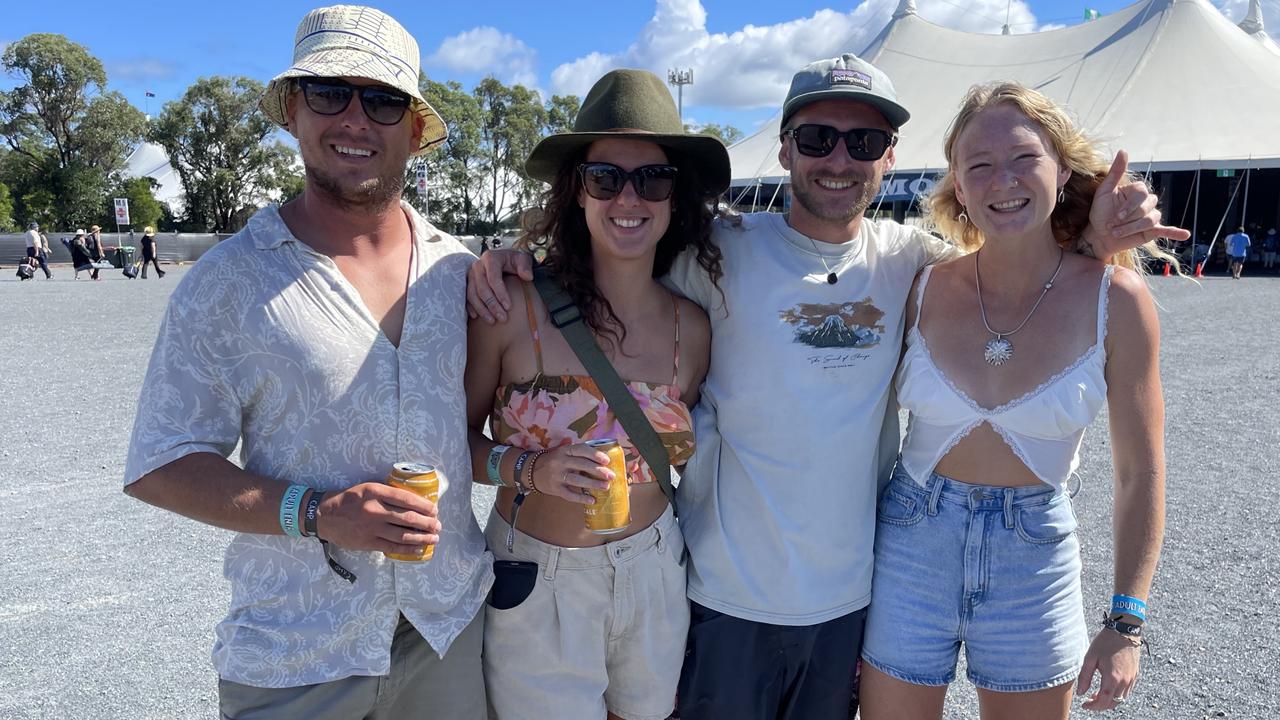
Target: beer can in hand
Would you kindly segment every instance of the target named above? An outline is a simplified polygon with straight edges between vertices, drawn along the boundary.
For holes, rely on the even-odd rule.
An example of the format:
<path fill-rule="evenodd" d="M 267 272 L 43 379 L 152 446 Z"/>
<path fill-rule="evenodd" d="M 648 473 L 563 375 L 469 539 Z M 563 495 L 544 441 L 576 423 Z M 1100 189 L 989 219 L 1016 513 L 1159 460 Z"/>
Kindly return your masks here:
<path fill-rule="evenodd" d="M 391 486 L 411 492 L 427 499 L 434 503 L 438 503 L 439 481 L 435 466 L 419 463 L 404 462 L 395 464 L 386 481 Z M 391 553 L 383 553 L 389 559 L 414 562 L 431 560 L 435 545 L 426 545 L 413 554 Z"/>
<path fill-rule="evenodd" d="M 615 474 L 607 490 L 588 489 L 596 503 L 585 506 L 585 519 L 587 529 L 596 534 L 609 535 L 623 531 L 629 526 L 631 518 L 629 499 L 629 485 L 624 451 L 616 439 L 588 440 L 586 444 L 596 450 L 604 452 L 610 457 L 609 469 Z"/>

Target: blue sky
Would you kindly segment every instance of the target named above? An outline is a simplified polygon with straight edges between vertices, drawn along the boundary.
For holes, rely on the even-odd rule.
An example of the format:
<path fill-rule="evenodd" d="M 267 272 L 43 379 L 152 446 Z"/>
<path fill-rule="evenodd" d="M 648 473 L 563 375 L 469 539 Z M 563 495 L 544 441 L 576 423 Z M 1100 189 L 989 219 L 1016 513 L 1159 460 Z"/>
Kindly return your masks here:
<path fill-rule="evenodd" d="M 584 93 L 594 79 L 612 66 L 646 67 L 664 76 L 669 67 L 693 67 L 696 82 L 685 90 L 685 117 L 692 122 L 730 123 L 748 131 L 773 114 L 795 69 L 809 60 L 861 48 L 888 19 L 899 0 L 864 0 L 840 4 L 819 0 L 554 0 L 550 2 L 491 0 L 482 3 L 390 0 L 371 3 L 397 18 L 419 41 L 425 72 L 435 80 L 457 80 L 468 88 L 487 74 L 533 87 L 544 93 Z M 176 99 L 200 76 L 246 75 L 265 82 L 289 64 L 293 33 L 302 14 L 322 3 L 281 0 L 158 3 L 153 0 L 65 0 L 49 2 L 11 2 L 0 30 L 0 46 L 33 32 L 56 32 L 86 46 L 106 64 L 110 88 L 119 91 L 141 109 L 157 114 L 164 102 Z M 998 32 L 1008 13 L 1014 32 L 1028 32 L 1081 22 L 1086 6 L 1107 13 L 1129 4 L 1123 0 L 1078 1 L 1042 0 L 917 0 L 920 16 L 935 23 L 977 32 Z M 1236 23 L 1247 12 L 1248 0 L 1211 0 Z M 1280 0 L 1262 1 L 1269 32 L 1280 30 Z M 0 87 L 11 87 L 14 79 L 0 77 Z"/>

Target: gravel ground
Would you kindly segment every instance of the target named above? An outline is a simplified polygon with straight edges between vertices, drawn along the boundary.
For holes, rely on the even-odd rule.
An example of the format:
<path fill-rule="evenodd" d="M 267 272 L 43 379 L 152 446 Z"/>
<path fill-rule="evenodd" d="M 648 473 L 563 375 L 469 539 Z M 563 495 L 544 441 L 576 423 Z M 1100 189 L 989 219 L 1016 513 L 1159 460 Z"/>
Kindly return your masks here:
<path fill-rule="evenodd" d="M 229 590 L 219 571 L 227 533 L 151 508 L 120 493 L 120 480 L 139 384 L 167 295 L 183 275 L 180 267 L 163 280 L 126 281 L 113 271 L 101 282 L 75 281 L 63 266 L 52 281 L 17 282 L 10 270 L 0 274 L 0 304 L 7 319 L 7 350 L 0 360 L 0 395 L 10 408 L 0 416 L 0 507 L 4 507 L 0 534 L 0 718 L 216 718 L 216 679 L 209 661 L 213 627 L 225 609 Z M 1254 499 L 1278 496 L 1265 471 L 1280 466 L 1280 408 L 1277 404 L 1280 280 L 1212 278 L 1199 285 L 1175 279 L 1152 279 L 1163 309 L 1165 389 L 1168 417 L 1168 525 L 1164 554 L 1151 599 L 1154 650 L 1132 699 L 1116 717 L 1165 719 L 1280 718 L 1280 637 L 1269 621 L 1280 613 L 1280 541 L 1271 509 Z M 1109 454 L 1104 415 L 1086 438 L 1081 470 L 1087 484 L 1077 503 L 1085 563 L 1084 587 L 1090 617 L 1110 596 Z M 948 698 L 947 718 L 977 718 L 976 701 L 968 683 L 958 682 Z M 484 518 L 491 496 L 477 495 L 477 513 Z"/>

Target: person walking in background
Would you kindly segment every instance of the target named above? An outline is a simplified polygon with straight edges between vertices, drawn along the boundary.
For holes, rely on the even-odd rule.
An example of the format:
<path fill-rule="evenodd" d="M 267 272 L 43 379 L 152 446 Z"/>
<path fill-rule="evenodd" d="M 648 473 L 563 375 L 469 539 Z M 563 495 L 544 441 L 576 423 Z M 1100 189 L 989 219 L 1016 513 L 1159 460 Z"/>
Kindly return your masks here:
<path fill-rule="evenodd" d="M 1275 228 L 1271 228 L 1267 233 L 1262 242 L 1263 250 L 1263 268 L 1274 270 L 1277 251 L 1280 247 L 1280 239 Z"/>
<path fill-rule="evenodd" d="M 1249 235 L 1245 233 L 1243 226 L 1237 228 L 1236 232 L 1226 238 L 1225 246 L 1228 255 L 1230 272 L 1233 279 L 1241 279 L 1243 267 L 1248 255 L 1251 242 Z"/>
<path fill-rule="evenodd" d="M 465 281 L 473 255 L 402 200 L 406 163 L 446 140 L 446 125 L 418 90 L 420 46 L 394 19 L 370 7 L 336 6 L 310 11 L 297 28 L 292 65 L 268 84 L 259 109 L 297 139 L 307 178 L 301 195 L 281 206 L 263 207 L 240 232 L 205 253 L 172 293 L 142 388 L 123 481 L 129 496 L 234 533 L 226 550 L 225 575 L 231 586 L 229 611 L 218 626 L 212 658 L 218 675 L 220 719 L 484 718 L 486 705 L 481 665 L 484 602 L 494 573 L 471 503 L 471 471 L 462 383 L 466 353 Z M 384 482 L 396 463 L 433 465 L 439 484 L 438 497 L 430 499 Z M 240 444 L 239 464 L 227 459 Z"/>
<path fill-rule="evenodd" d="M 156 247 L 155 232 L 153 227 L 147 226 L 144 230 L 143 236 L 141 240 L 142 256 L 142 262 L 141 275 L 142 279 L 147 279 L 148 263 L 154 266 L 156 273 L 159 278 L 164 278 L 165 272 L 159 267 L 156 251 Z"/>
<path fill-rule="evenodd" d="M 100 226 L 96 225 L 91 225 L 89 234 L 85 237 L 85 243 L 88 254 L 94 266 L 105 258 L 105 252 L 102 243 Z M 99 280 L 99 268 L 93 267 L 90 271 L 90 275 L 93 280 Z"/>
<path fill-rule="evenodd" d="M 52 275 L 47 263 L 47 259 L 49 252 L 47 236 L 39 230 L 38 222 L 30 222 L 26 239 L 26 251 L 27 257 L 33 259 L 44 273 L 47 279 L 51 279 Z"/>
<path fill-rule="evenodd" d="M 71 255 L 74 272 L 74 279 L 78 280 L 81 271 L 92 271 L 92 261 L 86 245 L 86 232 L 82 229 L 77 229 L 73 238 L 69 240 L 64 238 L 62 242 Z"/>

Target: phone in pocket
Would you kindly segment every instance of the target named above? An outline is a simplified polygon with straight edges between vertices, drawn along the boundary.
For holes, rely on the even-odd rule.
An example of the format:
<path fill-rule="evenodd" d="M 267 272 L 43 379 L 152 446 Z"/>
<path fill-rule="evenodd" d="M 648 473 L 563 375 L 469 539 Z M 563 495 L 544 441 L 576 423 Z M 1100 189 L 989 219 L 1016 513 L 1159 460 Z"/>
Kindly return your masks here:
<path fill-rule="evenodd" d="M 536 584 L 538 569 L 537 563 L 530 561 L 494 561 L 495 578 L 488 603 L 490 607 L 500 610 L 512 609 L 524 602 L 532 592 Z"/>

